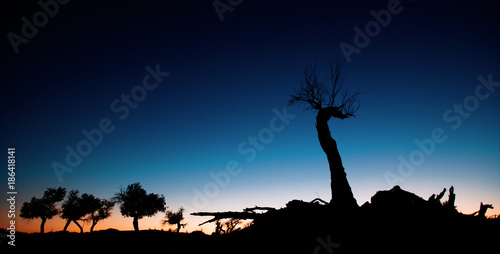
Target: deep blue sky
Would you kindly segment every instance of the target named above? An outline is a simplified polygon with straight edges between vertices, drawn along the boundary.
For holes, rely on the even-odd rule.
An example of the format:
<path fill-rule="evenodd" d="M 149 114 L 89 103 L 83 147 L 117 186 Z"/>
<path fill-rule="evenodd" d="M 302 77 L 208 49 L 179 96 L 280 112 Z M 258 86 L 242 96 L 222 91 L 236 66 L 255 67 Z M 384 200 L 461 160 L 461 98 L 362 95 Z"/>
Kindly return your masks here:
<path fill-rule="evenodd" d="M 18 207 L 33 196 L 40 196 L 47 187 L 65 187 L 107 198 L 130 183 L 140 182 L 147 191 L 164 194 L 170 209 L 176 209 L 182 205 L 190 212 L 201 210 L 238 210 L 256 205 L 281 207 L 293 199 L 311 200 L 315 198 L 330 199 L 328 164 L 316 138 L 314 112 L 306 112 L 297 107 L 288 107 L 285 111 L 296 116 L 248 162 L 249 154 L 238 153 L 238 146 L 271 125 L 275 109 L 282 113 L 289 96 L 300 83 L 305 66 L 317 65 L 319 76 L 326 75 L 329 63 L 342 54 L 339 44 L 343 42 L 354 45 L 355 27 L 365 30 L 366 24 L 375 20 L 369 11 L 387 10 L 387 1 L 256 1 L 243 1 L 225 14 L 222 22 L 210 1 L 120 1 L 71 1 L 59 9 L 27 44 L 20 44 L 16 55 L 7 35 L 11 32 L 22 36 L 23 15 L 30 20 L 42 8 L 34 1 L 21 4 L 13 0 L 2 4 L 1 113 L 1 150 L 14 145 L 17 151 L 17 169 Z M 397 184 L 425 198 L 445 187 L 455 186 L 458 209 L 466 213 L 474 212 L 482 202 L 500 205 L 500 87 L 484 88 L 478 80 L 479 75 L 498 83 L 500 65 L 499 6 L 497 1 L 486 1 L 480 4 L 462 1 L 401 1 L 387 26 L 382 28 L 358 54 L 353 54 L 345 70 L 347 87 L 365 92 L 357 118 L 331 121 L 332 135 L 337 141 L 354 195 L 361 206 L 378 190 L 391 188 L 393 183 L 386 180 L 388 172 L 398 175 L 399 155 L 409 160 L 410 155 L 422 154 L 414 141 L 432 138 L 432 131 L 439 127 L 447 138 L 417 165 L 412 173 L 399 179 Z M 59 181 L 51 165 L 55 161 L 65 164 L 66 146 L 74 148 L 85 138 L 81 131 L 97 128 L 102 118 L 109 118 L 115 127 L 72 172 L 63 174 L 63 181 Z M 112 112 L 111 103 L 141 84 L 148 65 L 154 70 L 158 64 L 160 71 L 171 73 L 121 121 L 122 112 Z M 225 170 L 227 162 L 235 160 L 243 169 L 209 195 L 206 202 L 196 204 L 196 189 L 205 194 L 204 188 L 218 183 L 209 176 Z M 130 219 L 124 220 L 116 209 L 111 222 L 101 227 L 131 228 Z M 464 104 L 464 99 L 474 109 L 465 118 L 455 111 L 453 104 Z M 160 216 L 141 223 L 140 228 L 159 227 Z M 188 215 L 189 230 L 194 230 L 199 219 Z M 476 89 L 490 97 L 477 100 Z M 1 211 L 7 210 L 6 202 L 1 202 Z M 1 226 L 7 225 L 5 218 L 0 218 Z M 451 108 L 451 114 L 443 116 Z"/>

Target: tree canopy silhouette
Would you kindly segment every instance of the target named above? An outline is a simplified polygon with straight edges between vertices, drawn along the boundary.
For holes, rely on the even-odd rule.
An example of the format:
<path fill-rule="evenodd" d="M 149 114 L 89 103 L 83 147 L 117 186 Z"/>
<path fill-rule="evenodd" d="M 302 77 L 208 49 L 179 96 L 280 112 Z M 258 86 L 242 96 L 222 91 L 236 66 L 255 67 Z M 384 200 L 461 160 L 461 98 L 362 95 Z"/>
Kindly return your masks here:
<path fill-rule="evenodd" d="M 304 69 L 304 78 L 299 89 L 294 92 L 288 102 L 291 105 L 297 105 L 301 106 L 306 110 L 316 110 L 318 111 L 326 109 L 330 116 L 333 117 L 343 119 L 350 117 L 354 117 L 359 107 L 358 95 L 362 94 L 358 91 L 351 93 L 344 85 L 345 78 L 342 72 L 345 67 L 345 63 L 338 58 L 336 63 L 330 65 L 330 70 L 329 83 L 319 79 L 317 75 L 316 67 L 308 68 Z"/>
<path fill-rule="evenodd" d="M 186 223 L 180 223 L 184 220 L 183 211 L 184 213 L 184 208 L 182 207 L 181 206 L 177 212 L 169 211 L 166 212 L 166 215 L 164 220 L 161 221 L 162 225 L 168 224 L 173 225 L 177 225 L 176 233 L 177 232 L 178 233 L 179 232 L 181 227 L 184 227 L 188 224 Z"/>
<path fill-rule="evenodd" d="M 41 218 L 40 233 L 44 233 L 44 227 L 46 220 L 51 219 L 60 212 L 57 208 L 55 204 L 63 200 L 66 194 L 66 189 L 60 187 L 56 189 L 52 188 L 48 188 L 44 193 L 43 197 L 41 198 L 32 197 L 31 202 L 24 202 L 20 211 L 20 217 L 31 220 L 37 218 Z"/>
<path fill-rule="evenodd" d="M 339 58 L 335 64 L 330 65 L 330 71 L 329 82 L 318 79 L 315 68 L 306 68 L 304 72 L 304 78 L 299 89 L 290 96 L 289 104 L 302 106 L 306 110 L 313 110 L 317 111 L 316 122 L 316 127 L 320 144 L 327 157 L 331 174 L 331 188 L 332 196 L 330 204 L 337 209 L 344 210 L 349 210 L 357 208 L 358 206 L 348 182 L 336 141 L 332 138 L 328 124 L 328 121 L 332 118 L 344 119 L 354 117 L 359 107 L 358 97 L 361 93 L 357 91 L 351 93 L 344 85 L 345 78 L 342 72 L 346 65 Z"/>
<path fill-rule="evenodd" d="M 126 189 L 120 189 L 120 192 L 115 194 L 114 200 L 120 204 L 120 210 L 122 215 L 126 217 L 133 217 L 133 222 L 134 230 L 139 232 L 138 220 L 145 216 L 149 217 L 154 215 L 158 212 L 165 212 L 166 209 L 165 204 L 165 200 L 164 196 L 152 193 L 147 194 L 146 190 L 141 187 L 140 183 L 135 183 L 128 185 Z"/>
<path fill-rule="evenodd" d="M 84 220 L 92 223 L 90 230 L 92 232 L 97 223 L 101 220 L 108 218 L 111 214 L 111 210 L 115 204 L 115 202 L 104 199 L 97 198 L 91 194 L 84 193 L 81 198 L 84 205 L 85 203 L 86 211 L 87 215 Z"/>
<path fill-rule="evenodd" d="M 78 196 L 78 190 L 71 190 L 68 195 L 67 199 L 63 202 L 62 207 L 62 211 L 60 217 L 67 220 L 67 221 L 62 232 L 66 232 L 68 227 L 71 222 L 73 222 L 77 225 L 80 230 L 80 233 L 83 233 L 83 227 L 77 222 L 84 217 L 87 213 L 87 207 L 82 202 L 82 198 Z"/>

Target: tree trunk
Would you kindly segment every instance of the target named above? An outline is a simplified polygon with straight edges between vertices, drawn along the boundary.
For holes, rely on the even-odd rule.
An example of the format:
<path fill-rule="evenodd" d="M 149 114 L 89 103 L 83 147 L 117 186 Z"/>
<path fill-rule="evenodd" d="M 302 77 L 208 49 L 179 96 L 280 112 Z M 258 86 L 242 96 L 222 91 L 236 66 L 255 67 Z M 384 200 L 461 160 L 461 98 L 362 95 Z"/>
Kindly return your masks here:
<path fill-rule="evenodd" d="M 133 219 L 133 223 L 134 229 L 137 233 L 139 231 L 138 222 L 138 216 L 134 216 Z"/>
<path fill-rule="evenodd" d="M 80 233 L 83 233 L 83 229 L 81 225 L 76 221 L 78 220 L 73 220 L 74 223 L 79 227 L 80 231 Z"/>
<path fill-rule="evenodd" d="M 92 233 L 94 228 L 98 221 L 94 220 L 93 221 L 90 229 L 90 233 Z"/>
<path fill-rule="evenodd" d="M 318 138 L 321 146 L 327 157 L 331 174 L 331 187 L 332 197 L 330 204 L 336 209 L 340 209 L 346 211 L 354 209 L 359 207 L 348 182 L 336 142 L 332 137 L 328 125 L 328 121 L 331 117 L 331 113 L 329 112 L 329 108 L 323 108 L 318 111 L 316 119 L 316 126 L 318 134 Z"/>
<path fill-rule="evenodd" d="M 44 231 L 44 227 L 46 220 L 46 218 L 42 218 L 42 221 L 40 227 L 40 233 L 42 233 L 43 235 Z"/>
<path fill-rule="evenodd" d="M 68 219 L 63 229 L 63 232 L 66 232 L 68 227 L 71 222 L 71 219 Z"/>
<path fill-rule="evenodd" d="M 179 223 L 181 222 L 177 223 L 177 226 L 176 233 L 179 233 L 181 227 L 181 223 Z"/>

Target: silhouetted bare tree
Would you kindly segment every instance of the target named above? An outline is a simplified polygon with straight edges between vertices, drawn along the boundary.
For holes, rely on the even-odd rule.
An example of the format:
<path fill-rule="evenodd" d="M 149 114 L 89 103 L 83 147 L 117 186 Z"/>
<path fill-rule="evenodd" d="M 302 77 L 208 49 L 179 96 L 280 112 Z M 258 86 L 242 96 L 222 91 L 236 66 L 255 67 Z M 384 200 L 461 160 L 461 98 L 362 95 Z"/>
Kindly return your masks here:
<path fill-rule="evenodd" d="M 182 207 L 181 206 L 177 212 L 169 211 L 166 212 L 166 215 L 164 220 L 161 221 L 162 225 L 168 224 L 173 225 L 177 225 L 176 233 L 177 232 L 178 233 L 180 231 L 181 227 L 184 227 L 188 224 L 186 223 L 180 223 L 184 220 L 183 211 L 184 213 L 184 208 Z"/>
<path fill-rule="evenodd" d="M 213 234 L 219 235 L 223 233 L 224 231 L 224 229 L 223 228 L 220 220 L 216 220 L 215 222 L 216 226 L 214 231 Z"/>
<path fill-rule="evenodd" d="M 236 218 L 230 218 L 232 219 L 228 219 L 224 224 L 225 228 L 227 228 L 223 231 L 227 234 L 231 233 L 237 230 L 236 228 L 241 222 L 241 220 Z"/>
<path fill-rule="evenodd" d="M 77 222 L 83 217 L 87 214 L 86 207 L 82 203 L 82 199 L 78 195 L 79 190 L 71 190 L 68 195 L 67 199 L 63 202 L 62 207 L 62 211 L 60 217 L 67 220 L 67 221 L 62 232 L 66 232 L 68 227 L 71 222 L 74 222 L 79 228 L 81 233 L 83 233 L 83 227 Z"/>
<path fill-rule="evenodd" d="M 92 194 L 82 194 L 82 202 L 86 208 L 86 212 L 87 216 L 84 220 L 92 223 L 90 230 L 90 232 L 93 232 L 95 226 L 99 221 L 107 218 L 111 215 L 111 211 L 115 203 L 115 202 L 102 199 L 94 197 Z"/>
<path fill-rule="evenodd" d="M 478 217 L 482 218 L 486 218 L 485 214 L 488 209 L 492 209 L 495 208 L 491 205 L 493 204 L 483 204 L 481 201 L 480 208 L 480 209 L 472 214 L 470 215 L 474 215 L 473 216 L 477 214 Z"/>
<path fill-rule="evenodd" d="M 328 121 L 332 118 L 347 119 L 345 118 L 354 117 L 359 107 L 358 96 L 362 93 L 358 92 L 349 92 L 344 85 L 345 78 L 342 74 L 345 64 L 338 58 L 336 63 L 330 66 L 330 72 L 329 83 L 319 79 L 317 76 L 315 67 L 310 69 L 306 68 L 304 72 L 304 80 L 301 84 L 300 88 L 292 94 L 288 104 L 301 106 L 306 110 L 313 110 L 317 111 L 316 122 L 316 127 L 320 144 L 328 159 L 331 175 L 331 187 L 332 197 L 330 204 L 339 209 L 354 209 L 358 206 L 348 182 L 336 141 L 332 138 L 328 124 Z"/>
<path fill-rule="evenodd" d="M 223 224 L 220 220 L 217 220 L 215 221 L 216 227 L 213 233 L 213 234 L 217 235 L 224 234 L 228 234 L 233 232 L 237 230 L 236 228 L 242 221 L 241 219 L 233 218 L 229 218 L 231 219 L 227 219 Z"/>
<path fill-rule="evenodd" d="M 46 220 L 51 219 L 60 212 L 56 207 L 55 204 L 63 200 L 66 193 L 66 189 L 60 187 L 56 189 L 52 188 L 48 188 L 44 193 L 43 197 L 39 198 L 33 197 L 30 202 L 24 202 L 20 211 L 20 217 L 24 218 L 29 220 L 37 218 L 41 218 L 40 233 L 44 233 L 44 227 Z"/>
<path fill-rule="evenodd" d="M 114 200 L 120 204 L 120 210 L 122 215 L 126 217 L 133 217 L 133 222 L 134 230 L 139 232 L 138 220 L 145 216 L 149 217 L 154 215 L 158 212 L 165 212 L 166 209 L 165 204 L 165 200 L 164 196 L 152 193 L 147 194 L 145 190 L 141 187 L 140 183 L 135 183 L 128 185 L 126 189 L 120 189 L 120 192 L 115 194 Z"/>

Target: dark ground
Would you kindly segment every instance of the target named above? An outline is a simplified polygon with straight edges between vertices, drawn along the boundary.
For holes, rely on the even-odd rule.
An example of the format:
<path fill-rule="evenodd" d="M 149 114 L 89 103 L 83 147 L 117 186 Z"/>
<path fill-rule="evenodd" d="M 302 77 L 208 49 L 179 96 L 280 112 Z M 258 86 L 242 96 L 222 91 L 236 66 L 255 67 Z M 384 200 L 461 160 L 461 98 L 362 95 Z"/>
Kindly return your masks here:
<path fill-rule="evenodd" d="M 123 250 L 129 252 L 156 251 L 170 253 L 376 253 L 480 253 L 484 251 L 491 253 L 500 253 L 500 218 L 488 219 L 461 214 L 453 210 L 446 209 L 440 204 L 430 203 L 413 194 L 400 189 L 393 189 L 389 191 L 378 192 L 372 199 L 371 204 L 365 204 L 356 212 L 347 215 L 328 206 L 294 200 L 288 203 L 287 207 L 266 213 L 254 220 L 254 225 L 227 235 L 206 235 L 202 232 L 182 233 L 148 230 L 138 232 L 128 231 L 107 230 L 84 234 L 59 232 L 40 234 L 32 234 L 16 233 L 16 248 L 65 252 L 81 250 L 85 251 L 114 252 Z M 3 238 L 1 245 L 2 249 L 9 247 Z"/>

